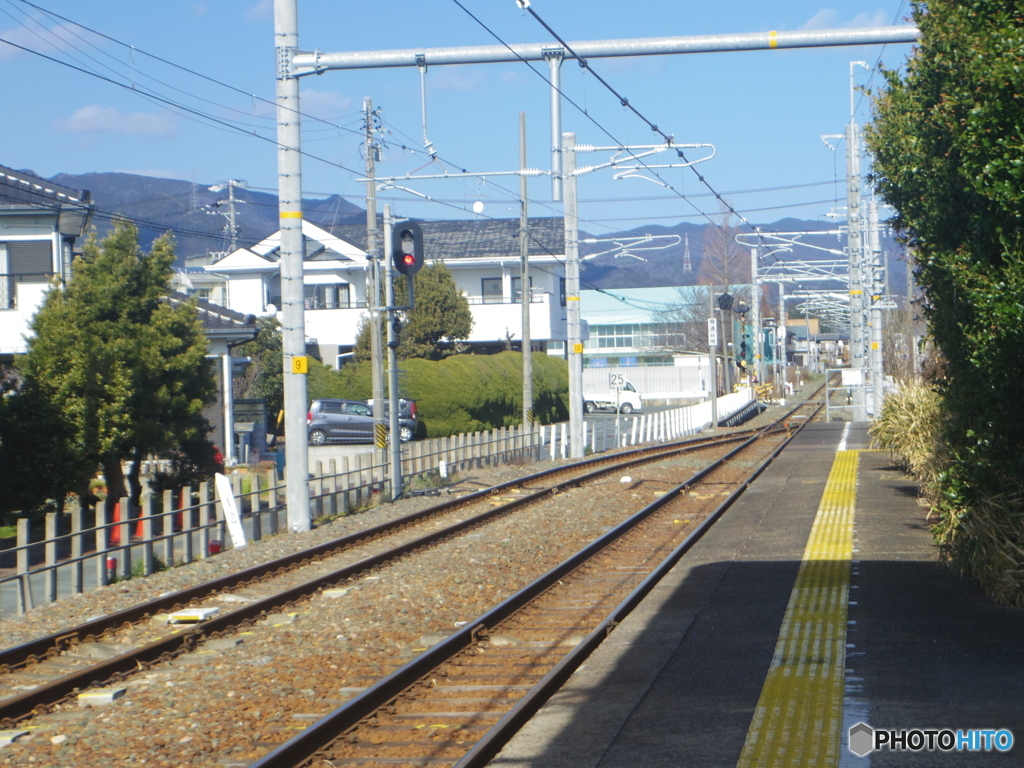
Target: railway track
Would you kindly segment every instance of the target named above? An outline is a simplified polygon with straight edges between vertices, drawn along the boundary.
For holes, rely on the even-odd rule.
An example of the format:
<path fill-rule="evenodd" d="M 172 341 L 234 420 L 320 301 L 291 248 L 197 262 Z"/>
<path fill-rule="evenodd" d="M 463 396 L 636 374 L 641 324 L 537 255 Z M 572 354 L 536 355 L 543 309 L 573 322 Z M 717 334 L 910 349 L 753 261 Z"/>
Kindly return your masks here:
<path fill-rule="evenodd" d="M 294 602 L 371 568 L 499 517 L 540 498 L 595 477 L 722 442 L 706 438 L 633 451 L 614 458 L 604 457 L 552 469 L 458 498 L 373 528 L 154 600 L 0 653 L 0 724 L 11 726 L 40 707 L 51 705 L 80 690 L 198 648 L 202 642 L 286 609 Z M 169 628 L 163 617 L 184 611 L 216 611 L 208 620 Z M 232 595 L 242 603 L 227 611 L 224 599 Z M 466 516 L 464 511 L 481 503 L 488 509 Z M 745 430 L 724 440 L 737 441 L 749 435 Z M 399 544 L 388 542 L 400 534 L 405 541 Z M 508 498 L 498 506 L 490 502 Z"/>
<path fill-rule="evenodd" d="M 402 766 L 454 765 L 463 768 L 485 765 L 704 533 L 783 448 L 795 432 L 769 429 L 747 440 L 507 600 L 339 708 L 257 762 L 251 768 L 296 768 L 303 765 Z M 695 489 L 724 484 L 735 489 L 723 501 Z M 753 471 L 729 465 L 729 461 L 754 462 Z"/>
<path fill-rule="evenodd" d="M 256 625 L 333 584 L 350 583 L 353 578 L 417 550 L 451 538 L 522 507 L 607 475 L 686 453 L 705 453 L 744 441 L 766 445 L 789 431 L 778 425 L 752 440 L 752 431 L 736 433 L 723 440 L 691 441 L 586 461 L 531 476 L 426 510 L 378 528 L 164 598 L 0 654 L 9 678 L 36 687 L 0 702 L 0 714 L 6 727 L 12 727 L 38 713 L 69 707 L 74 696 L 89 686 L 114 683 L 222 640 L 242 629 Z M 468 637 L 463 653 L 475 656 L 490 653 L 488 659 L 524 652 L 542 641 L 526 632 L 499 631 L 491 616 L 486 622 L 474 622 L 423 655 L 430 658 Z M 159 630 L 152 640 L 151 618 L 160 612 L 190 605 L 211 597 L 224 598 L 226 590 L 244 603 L 197 625 Z M 402 531 L 418 533 L 400 545 L 336 569 L 330 559 L 367 542 L 380 542 Z M 66 672 L 90 653 L 109 654 L 120 646 L 129 648 L 106 660 Z M 453 728 L 429 728 L 428 732 L 482 731 L 487 719 Z M 491 502 L 517 495 L 473 517 L 466 512 L 470 505 Z M 588 628 L 584 622 L 566 635 L 577 640 Z M 460 516 L 459 522 L 438 526 L 437 521 L 447 515 Z M 412 530 L 433 520 L 434 530 L 424 535 Z M 356 695 L 356 701 L 374 696 L 372 687 Z M 271 583 L 277 578 L 293 582 L 285 588 Z M 253 592 L 274 591 L 272 595 L 254 599 Z M 686 515 L 685 525 L 676 525 L 681 530 L 698 518 Z M 513 692 L 533 682 L 511 683 Z M 318 568 L 322 572 L 309 579 L 309 568 Z M 620 594 L 629 578 L 609 594 Z M 553 610 L 560 616 L 568 615 L 564 606 Z M 479 698 L 479 689 L 473 694 L 455 699 Z M 714 482 L 737 482 L 735 478 Z M 121 638 L 112 643 L 112 633 Z"/>

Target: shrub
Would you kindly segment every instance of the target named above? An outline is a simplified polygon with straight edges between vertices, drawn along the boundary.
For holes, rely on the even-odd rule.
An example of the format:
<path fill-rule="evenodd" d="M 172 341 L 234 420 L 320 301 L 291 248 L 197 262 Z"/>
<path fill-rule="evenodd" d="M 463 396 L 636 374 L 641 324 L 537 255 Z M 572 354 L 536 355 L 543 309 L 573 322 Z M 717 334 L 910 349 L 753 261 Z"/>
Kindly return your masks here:
<path fill-rule="evenodd" d="M 969 507 L 940 504 L 940 521 L 933 527 L 932 532 L 943 556 L 957 574 L 976 580 L 991 598 L 1001 604 L 1024 608 L 1024 484 L 1020 479 L 1003 476 L 1000 482 L 1003 492 L 974 499 Z"/>
<path fill-rule="evenodd" d="M 439 361 L 413 359 L 402 361 L 401 396 L 417 400 L 420 437 L 435 437 L 515 425 L 522 421 L 522 358 L 519 352 L 504 352 L 496 355 L 455 355 Z M 533 365 L 534 418 L 541 424 L 568 419 L 568 370 L 565 360 L 534 352 Z M 310 398 L 334 397 L 364 399 L 371 398 L 371 375 L 369 363 L 348 364 L 338 372 L 320 371 L 310 378 Z"/>
<path fill-rule="evenodd" d="M 942 427 L 942 407 L 941 398 L 934 388 L 918 382 L 907 382 L 886 397 L 880 417 L 870 426 L 869 433 L 877 445 L 890 451 L 894 458 L 909 472 L 929 488 L 937 481 L 948 460 L 940 435 Z"/>

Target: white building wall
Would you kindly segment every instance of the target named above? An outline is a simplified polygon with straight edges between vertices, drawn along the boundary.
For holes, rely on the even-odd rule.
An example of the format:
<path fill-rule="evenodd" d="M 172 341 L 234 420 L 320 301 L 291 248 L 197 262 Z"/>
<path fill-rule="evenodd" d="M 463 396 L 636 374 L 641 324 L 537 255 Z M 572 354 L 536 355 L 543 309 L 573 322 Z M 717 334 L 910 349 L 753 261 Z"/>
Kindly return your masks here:
<path fill-rule="evenodd" d="M 15 287 L 16 295 L 15 308 L 0 310 L 0 353 L 24 354 L 27 350 L 26 338 L 31 335 L 29 323 L 43 302 L 46 293 L 52 286 L 48 283 L 17 283 Z"/>
<path fill-rule="evenodd" d="M 228 308 L 243 314 L 264 315 L 266 306 L 265 301 L 264 275 L 250 273 L 243 275 L 229 275 L 228 290 Z"/>

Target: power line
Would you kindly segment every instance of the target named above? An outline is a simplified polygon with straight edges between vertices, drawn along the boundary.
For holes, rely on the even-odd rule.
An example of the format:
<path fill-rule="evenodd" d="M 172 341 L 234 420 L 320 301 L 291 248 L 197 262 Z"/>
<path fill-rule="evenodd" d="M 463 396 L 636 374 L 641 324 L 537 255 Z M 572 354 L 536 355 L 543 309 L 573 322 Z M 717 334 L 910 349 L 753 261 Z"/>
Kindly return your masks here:
<path fill-rule="evenodd" d="M 172 109 L 177 109 L 207 120 L 214 124 L 212 127 L 219 127 L 270 143 L 279 148 L 282 146 L 274 139 L 244 130 L 229 122 L 198 111 L 161 96 L 153 94 L 139 94 L 146 98 L 156 101 Z M 13 42 L 4 38 L 0 38 L 0 43 L 4 43 L 23 51 L 109 83 L 121 88 L 139 93 L 130 86 L 100 74 L 47 55 Z M 304 151 L 300 151 L 301 155 L 358 176 L 362 173 L 344 165 Z"/>
<path fill-rule="evenodd" d="M 539 23 L 577 60 L 581 68 L 587 71 L 613 95 L 617 98 L 622 106 L 630 110 L 648 126 L 650 130 L 663 138 L 667 145 L 671 145 L 674 141 L 673 137 L 668 135 L 642 113 L 593 69 L 586 59 L 578 55 L 562 37 L 536 13 L 529 3 L 524 3 L 523 7 Z M 689 166 L 698 179 L 727 210 L 745 224 L 753 229 L 749 221 L 716 191 L 701 173 L 693 165 Z M 683 199 L 689 201 L 686 197 L 671 185 L 659 174 L 633 155 L 634 159 L 660 180 L 668 188 L 674 191 Z M 584 112 L 591 121 L 621 146 L 623 142 L 618 142 L 612 134 L 593 118 Z M 712 223 L 724 231 L 724 229 L 707 214 L 693 206 L 700 213 Z M 689 163 L 683 151 L 678 148 L 676 150 L 678 157 Z M 452 0 L 458 4 L 460 0 Z"/>
<path fill-rule="evenodd" d="M 17 0 L 33 8 L 50 17 L 72 24 L 119 46 L 146 57 L 262 103 L 277 108 L 276 101 L 260 97 L 237 87 L 133 46 L 45 8 L 28 0 Z M 362 132 L 298 110 L 290 110 L 293 114 L 321 123 L 329 127 L 361 136 Z M 240 112 L 242 111 L 214 102 L 207 102 L 222 108 Z M 183 91 L 178 91 L 204 101 L 202 97 Z M 273 123 L 275 118 L 261 118 Z M 167 85 L 175 90 L 180 90 L 173 86 Z M 156 82 L 160 81 L 147 75 Z"/>

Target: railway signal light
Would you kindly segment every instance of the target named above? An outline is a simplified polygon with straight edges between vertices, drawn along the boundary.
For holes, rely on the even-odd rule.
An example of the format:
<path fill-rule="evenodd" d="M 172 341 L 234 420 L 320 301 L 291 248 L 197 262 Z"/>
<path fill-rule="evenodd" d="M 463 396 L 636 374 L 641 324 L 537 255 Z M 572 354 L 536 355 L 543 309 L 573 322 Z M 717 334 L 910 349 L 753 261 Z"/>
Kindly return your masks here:
<path fill-rule="evenodd" d="M 412 276 L 422 268 L 424 260 L 424 251 L 422 230 L 416 222 L 408 221 L 402 221 L 395 224 L 392 231 L 392 258 L 395 269 L 405 275 Z"/>

